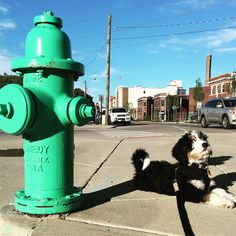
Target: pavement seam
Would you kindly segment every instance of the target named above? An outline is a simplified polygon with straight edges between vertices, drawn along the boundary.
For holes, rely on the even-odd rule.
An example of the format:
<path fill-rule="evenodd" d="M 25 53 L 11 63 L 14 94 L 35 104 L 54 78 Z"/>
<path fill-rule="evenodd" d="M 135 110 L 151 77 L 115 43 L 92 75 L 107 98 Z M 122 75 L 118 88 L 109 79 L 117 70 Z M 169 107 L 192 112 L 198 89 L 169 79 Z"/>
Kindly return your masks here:
<path fill-rule="evenodd" d="M 106 223 L 100 223 L 89 220 L 83 220 L 79 219 L 81 220 L 75 220 L 78 222 L 90 225 L 105 227 L 107 227 L 115 229 L 120 229 L 130 231 L 134 231 L 142 233 L 147 233 L 160 236 L 178 236 L 178 234 L 175 234 L 164 232 L 153 230 L 144 229 L 136 227 L 129 226 L 125 226 L 116 224 Z M 75 221 L 70 219 L 69 219 L 65 219 L 69 221 Z"/>
<path fill-rule="evenodd" d="M 114 152 L 118 147 L 125 139 L 124 137 L 123 139 L 121 139 L 118 143 L 109 154 L 105 159 L 97 168 L 87 181 L 82 188 L 84 188 L 82 189 L 86 188 L 89 183 L 97 173 L 102 167 L 109 159 Z"/>

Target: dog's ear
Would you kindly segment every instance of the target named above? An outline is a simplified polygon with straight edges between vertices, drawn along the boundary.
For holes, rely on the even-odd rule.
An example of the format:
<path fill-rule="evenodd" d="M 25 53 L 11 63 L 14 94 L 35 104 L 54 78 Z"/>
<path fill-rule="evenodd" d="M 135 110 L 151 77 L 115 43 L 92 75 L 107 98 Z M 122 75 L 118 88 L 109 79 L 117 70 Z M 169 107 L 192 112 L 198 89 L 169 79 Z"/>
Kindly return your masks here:
<path fill-rule="evenodd" d="M 183 135 L 174 146 L 172 149 L 172 155 L 180 164 L 187 165 L 188 163 L 188 154 L 192 149 L 192 142 L 191 133 L 189 132 Z"/>
<path fill-rule="evenodd" d="M 208 137 L 208 136 L 201 131 L 199 131 L 198 134 L 201 139 L 205 141 L 207 141 Z"/>

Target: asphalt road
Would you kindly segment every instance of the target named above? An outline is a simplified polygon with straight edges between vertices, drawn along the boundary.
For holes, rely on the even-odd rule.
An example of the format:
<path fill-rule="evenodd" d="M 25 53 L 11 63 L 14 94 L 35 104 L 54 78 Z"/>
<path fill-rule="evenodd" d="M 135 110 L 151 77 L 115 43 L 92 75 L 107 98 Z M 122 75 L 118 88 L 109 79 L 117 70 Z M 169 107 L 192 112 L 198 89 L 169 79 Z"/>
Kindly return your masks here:
<path fill-rule="evenodd" d="M 213 134 L 229 134 L 229 141 L 236 135 L 236 128 L 229 129 L 225 129 L 220 126 L 212 126 L 208 128 L 202 128 L 199 124 L 169 123 L 162 123 L 140 122 L 133 122 L 130 126 L 125 126 L 119 125 L 112 128 L 106 128 L 102 129 L 98 126 L 91 125 L 91 128 L 89 125 L 82 127 L 75 127 L 75 133 L 86 138 L 90 138 L 92 137 L 101 139 L 112 138 L 117 138 L 140 137 L 145 137 L 150 136 L 148 137 L 154 136 L 175 135 L 180 136 L 185 132 L 189 130 L 200 130 L 208 135 Z"/>

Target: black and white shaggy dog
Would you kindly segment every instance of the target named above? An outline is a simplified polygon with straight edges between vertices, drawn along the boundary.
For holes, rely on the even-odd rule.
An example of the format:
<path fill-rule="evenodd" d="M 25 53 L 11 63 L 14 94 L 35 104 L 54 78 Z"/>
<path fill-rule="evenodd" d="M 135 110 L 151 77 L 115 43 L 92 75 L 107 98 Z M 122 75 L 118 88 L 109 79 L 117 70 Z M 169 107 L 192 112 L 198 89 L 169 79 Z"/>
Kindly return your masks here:
<path fill-rule="evenodd" d="M 208 159 L 212 153 L 211 148 L 206 135 L 201 132 L 193 131 L 189 131 L 182 136 L 174 146 L 172 149 L 172 155 L 177 161 L 177 163 L 173 164 L 166 161 L 151 161 L 147 152 L 143 149 L 137 149 L 133 154 L 131 159 L 135 169 L 134 181 L 136 186 L 139 190 L 156 192 L 161 194 L 174 195 L 176 194 L 173 183 L 177 182 L 178 187 L 185 201 L 200 202 L 224 208 L 233 208 L 236 204 L 236 197 L 223 189 L 215 187 L 215 182 L 210 177 L 210 172 L 208 166 Z"/>

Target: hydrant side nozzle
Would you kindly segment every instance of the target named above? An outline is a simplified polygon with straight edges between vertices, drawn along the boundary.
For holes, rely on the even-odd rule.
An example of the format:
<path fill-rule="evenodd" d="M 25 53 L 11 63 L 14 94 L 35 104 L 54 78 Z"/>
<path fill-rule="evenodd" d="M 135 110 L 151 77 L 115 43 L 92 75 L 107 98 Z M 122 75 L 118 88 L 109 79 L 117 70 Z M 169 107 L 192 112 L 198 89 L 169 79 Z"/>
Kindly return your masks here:
<path fill-rule="evenodd" d="M 94 111 L 93 107 L 88 105 L 87 103 L 87 99 L 81 96 L 79 96 L 77 97 L 72 99 L 69 105 L 68 114 L 70 120 L 74 125 L 78 125 L 80 126 L 84 125 L 90 121 L 93 117 Z"/>
<path fill-rule="evenodd" d="M 0 89 L 0 99 L 1 103 L 0 108 L 0 129 L 9 134 L 19 135 L 24 133 L 28 131 L 32 124 L 34 120 L 35 109 L 34 102 L 30 92 L 26 89 L 19 85 L 15 84 L 9 84 Z"/>

